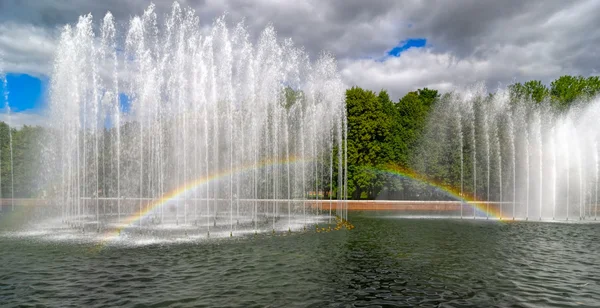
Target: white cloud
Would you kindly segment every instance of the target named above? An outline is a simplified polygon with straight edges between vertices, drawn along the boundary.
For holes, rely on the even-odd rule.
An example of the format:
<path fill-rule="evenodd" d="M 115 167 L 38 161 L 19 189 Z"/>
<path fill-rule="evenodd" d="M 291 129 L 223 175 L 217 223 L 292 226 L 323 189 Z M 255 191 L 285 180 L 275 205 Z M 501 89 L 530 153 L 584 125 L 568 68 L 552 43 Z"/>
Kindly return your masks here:
<path fill-rule="evenodd" d="M 7 113 L 0 113 L 0 122 L 8 123 L 12 127 L 22 127 L 23 125 L 36 126 L 47 126 L 47 117 L 40 113 L 33 112 L 29 111 L 23 111 L 21 112 L 14 112 L 9 114 Z"/>
<path fill-rule="evenodd" d="M 490 62 L 483 60 L 462 60 L 448 53 L 435 53 L 430 49 L 418 49 L 412 48 L 400 54 L 402 56 L 388 58 L 384 61 L 378 61 L 370 59 L 354 60 L 346 60 L 341 63 L 342 69 L 341 74 L 349 86 L 359 86 L 376 91 L 387 89 L 392 99 L 397 99 L 407 92 L 422 87 L 429 87 L 444 91 L 448 91 L 461 84 L 476 82 L 486 72 L 490 70 Z"/>
<path fill-rule="evenodd" d="M 4 69 L 7 72 L 24 73 L 32 75 L 47 75 L 51 72 L 53 54 L 56 46 L 55 31 L 52 29 L 42 28 L 30 25 L 11 23 L 0 23 L 0 51 L 3 55 Z"/>

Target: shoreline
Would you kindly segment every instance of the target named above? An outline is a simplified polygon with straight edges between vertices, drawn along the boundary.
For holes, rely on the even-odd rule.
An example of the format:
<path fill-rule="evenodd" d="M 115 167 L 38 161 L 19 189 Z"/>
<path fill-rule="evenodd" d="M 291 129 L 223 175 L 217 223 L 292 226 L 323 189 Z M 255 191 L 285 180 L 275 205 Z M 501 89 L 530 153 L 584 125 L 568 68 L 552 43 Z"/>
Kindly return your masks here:
<path fill-rule="evenodd" d="M 336 209 L 339 203 L 347 203 L 347 207 L 348 211 L 407 211 L 414 212 L 418 211 L 435 212 L 459 212 L 463 207 L 463 211 L 467 211 L 472 212 L 473 207 L 472 204 L 477 204 L 482 205 L 492 210 L 498 210 L 504 205 L 509 205 L 513 203 L 509 202 L 474 202 L 452 201 L 431 201 L 409 200 L 352 200 L 342 201 L 334 200 L 332 203 L 332 208 Z M 312 207 L 322 206 L 323 209 L 328 208 L 330 201 L 326 200 L 322 202 L 317 202 L 313 201 Z"/>
<path fill-rule="evenodd" d="M 455 212 L 460 211 L 462 206 L 463 211 L 470 211 L 474 208 L 473 204 L 478 204 L 480 208 L 483 206 L 490 210 L 497 210 L 503 207 L 512 205 L 512 202 L 486 202 L 444 201 L 436 200 L 434 201 L 408 200 L 323 200 L 307 199 L 309 200 L 293 200 L 292 203 L 306 202 L 308 206 L 312 208 L 327 209 L 331 206 L 332 210 L 335 210 L 344 204 L 349 211 L 402 211 L 447 212 Z M 50 206 L 51 201 L 49 200 L 34 198 L 15 198 L 14 200 L 9 198 L 4 198 L 0 200 L 0 210 L 10 208 L 13 204 L 18 207 L 22 206 L 33 207 L 43 207 Z M 267 200 L 258 200 L 256 201 L 269 203 L 274 202 L 286 203 L 289 201 L 285 199 L 274 200 L 269 199 Z M 109 202 L 117 200 L 116 198 L 99 198 Z M 144 203 L 151 203 L 153 200 L 146 199 Z M 121 199 L 130 202 L 136 198 L 130 199 Z M 241 202 L 254 201 L 249 199 L 245 199 Z M 229 199 L 222 199 L 222 201 L 229 201 Z"/>

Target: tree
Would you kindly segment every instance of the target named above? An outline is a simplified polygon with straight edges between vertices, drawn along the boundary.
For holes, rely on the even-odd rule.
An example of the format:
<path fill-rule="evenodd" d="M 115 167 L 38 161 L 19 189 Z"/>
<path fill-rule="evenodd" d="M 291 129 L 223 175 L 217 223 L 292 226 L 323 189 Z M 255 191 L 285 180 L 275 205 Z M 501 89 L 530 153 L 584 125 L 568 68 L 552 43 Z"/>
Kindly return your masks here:
<path fill-rule="evenodd" d="M 292 88 L 288 86 L 286 86 L 283 90 L 283 94 L 282 96 L 283 100 L 281 103 L 283 107 L 287 110 L 288 110 L 297 102 L 301 100 L 304 94 L 301 90 L 295 90 Z"/>
<path fill-rule="evenodd" d="M 400 126 L 401 142 L 398 146 L 402 151 L 397 154 L 398 158 L 397 162 L 402 166 L 407 166 L 409 161 L 409 154 L 414 151 L 425 127 L 430 110 L 439 97 L 438 91 L 425 88 L 414 92 L 410 92 L 400 99 L 397 105 Z"/>
<path fill-rule="evenodd" d="M 392 117 L 384 111 L 389 108 L 389 98 L 385 92 L 377 96 L 374 92 L 355 87 L 346 91 L 346 103 L 348 122 L 348 170 L 349 192 L 353 199 L 360 199 L 364 191 L 370 197 L 376 195 L 383 185 L 374 168 L 384 163 L 389 157 L 390 153 L 389 142 Z"/>
<path fill-rule="evenodd" d="M 584 91 L 584 95 L 588 98 L 595 96 L 600 93 L 600 77 L 596 76 L 591 76 L 586 79 L 586 85 Z"/>
<path fill-rule="evenodd" d="M 577 77 L 565 75 L 560 77 L 552 82 L 550 92 L 552 99 L 555 105 L 560 109 L 566 109 L 577 99 L 581 97 L 584 92 L 586 88 L 586 80 L 581 76 L 577 76 Z"/>
<path fill-rule="evenodd" d="M 550 93 L 549 89 L 543 84 L 538 80 L 532 80 L 524 83 L 525 84 L 517 83 L 509 86 L 510 95 L 513 100 L 524 100 L 531 101 L 536 103 L 540 103 L 548 98 Z"/>

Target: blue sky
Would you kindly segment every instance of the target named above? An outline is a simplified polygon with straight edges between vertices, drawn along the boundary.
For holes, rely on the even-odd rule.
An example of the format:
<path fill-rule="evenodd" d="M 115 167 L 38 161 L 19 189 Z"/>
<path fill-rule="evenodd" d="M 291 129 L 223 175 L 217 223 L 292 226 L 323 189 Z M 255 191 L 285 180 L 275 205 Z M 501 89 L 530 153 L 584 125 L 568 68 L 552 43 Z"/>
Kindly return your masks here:
<path fill-rule="evenodd" d="M 47 92 L 48 83 L 48 79 L 44 77 L 40 78 L 24 74 L 8 73 L 6 77 L 8 89 L 8 100 L 10 108 L 14 112 L 28 111 L 33 112 L 43 109 L 46 103 L 45 96 Z M 0 82 L 0 93 L 4 94 L 4 84 Z M 2 112 L 6 112 L 4 105 L 3 103 L 1 107 Z"/>
<path fill-rule="evenodd" d="M 31 114 L 39 114 L 47 107 L 47 97 L 49 84 L 49 80 L 47 76 L 38 77 L 26 74 L 14 73 L 6 73 L 8 96 L 8 101 L 10 108 L 13 113 L 18 113 L 23 112 Z M 0 114 L 5 114 L 7 111 L 4 102 L 4 84 L 0 76 L 0 100 L 1 104 L 0 109 Z M 130 107 L 127 96 L 121 92 L 120 99 L 122 105 L 123 111 L 128 112 Z"/>
<path fill-rule="evenodd" d="M 388 50 L 388 55 L 391 56 L 400 56 L 401 53 L 411 48 L 421 48 L 426 46 L 427 40 L 428 39 L 422 38 L 411 38 L 404 41 L 400 42 L 400 44 L 389 51 Z"/>

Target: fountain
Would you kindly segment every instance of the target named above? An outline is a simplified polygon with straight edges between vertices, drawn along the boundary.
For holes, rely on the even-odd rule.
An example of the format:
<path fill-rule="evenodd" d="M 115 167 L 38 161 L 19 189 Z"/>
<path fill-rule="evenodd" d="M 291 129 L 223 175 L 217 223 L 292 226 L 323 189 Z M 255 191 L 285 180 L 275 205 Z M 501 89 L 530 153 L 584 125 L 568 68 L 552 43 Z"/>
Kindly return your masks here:
<path fill-rule="evenodd" d="M 14 183 L 14 171 L 13 148 L 13 134 L 11 126 L 12 122 L 11 120 L 12 118 L 9 102 L 8 77 L 7 79 L 6 75 L 3 70 L 2 58 L 0 56 L 0 83 L 2 86 L 3 91 L 1 96 L 4 102 L 4 108 L 7 115 L 7 119 L 6 123 L 8 131 L 7 133 L 8 137 L 8 146 L 9 152 L 8 152 L 10 164 L 10 210 L 13 211 L 15 210 L 15 206 Z M 4 198 L 3 197 L 2 192 L 2 177 L 0 171 L 0 199 Z M 0 215 L 3 210 L 4 204 L 0 204 Z"/>
<path fill-rule="evenodd" d="M 125 33 L 118 33 L 112 14 L 107 13 L 98 29 L 91 15 L 82 16 L 76 25 L 63 27 L 54 64 L 49 104 L 52 127 L 45 156 L 46 169 L 45 180 L 54 187 L 50 193 L 63 222 L 80 230 L 126 230 L 136 234 L 157 234 L 157 230 L 185 230 L 185 234 L 215 235 L 217 231 L 229 235 L 266 231 L 297 230 L 322 219 L 317 211 L 319 191 L 324 194 L 323 175 L 319 168 L 329 167 L 330 210 L 334 205 L 339 216 L 344 216 L 343 202 L 332 203 L 332 187 L 338 186 L 337 197 L 341 200 L 346 198 L 346 130 L 344 98 L 345 87 L 339 76 L 334 58 L 323 52 L 317 61 L 311 62 L 306 52 L 290 40 L 278 41 L 274 28 L 269 26 L 261 33 L 257 43 L 252 43 L 243 22 L 231 29 L 223 17 L 216 19 L 209 31 L 204 31 L 195 12 L 175 4 L 162 24 L 153 4 L 140 16 L 132 17 Z M 338 170 L 338 181 L 333 178 L 334 168 Z M 307 199 L 315 193 L 317 202 Z"/>
<path fill-rule="evenodd" d="M 4 101 L 8 104 L 8 91 L 7 87 L 8 83 L 7 84 L 7 79 L 2 69 L 3 69 L 2 62 L 1 63 L 2 58 L 0 56 L 0 83 L 2 86 L 3 92 L 1 96 Z M 2 178 L 1 169 L 0 171 L 0 199 L 2 199 L 2 188 L 1 190 L 2 184 Z M 0 216 L 4 210 L 4 204 L 0 204 Z M 1 156 L 1 150 L 0 152 L 0 158 Z"/>
<path fill-rule="evenodd" d="M 445 174 L 459 180 L 453 184 L 465 196 L 471 196 L 482 204 L 481 213 L 473 213 L 474 219 L 484 215 L 487 219 L 491 213 L 496 212 L 499 219 L 512 215 L 505 212 L 506 206 L 511 206 L 513 219 L 558 220 L 568 220 L 576 215 L 582 220 L 597 218 L 598 206 L 599 149 L 597 145 L 600 140 L 600 126 L 596 120 L 600 112 L 600 98 L 591 98 L 576 104 L 568 110 L 559 110 L 549 101 L 538 103 L 513 97 L 508 90 L 499 90 L 491 96 L 481 84 L 465 90 L 459 90 L 442 97 L 436 106 L 442 112 L 432 112 L 431 124 L 428 129 L 452 130 L 458 124 L 458 134 L 446 140 L 435 140 L 443 143 L 460 145 L 456 156 Z M 477 174 L 486 174 L 485 182 L 477 180 Z M 472 155 L 469 165 L 467 154 Z M 465 185 L 470 179 L 473 186 Z M 464 215 L 461 206 L 460 217 Z M 575 201 L 578 207 L 572 207 Z M 472 151 L 468 154 L 465 149 Z"/>

